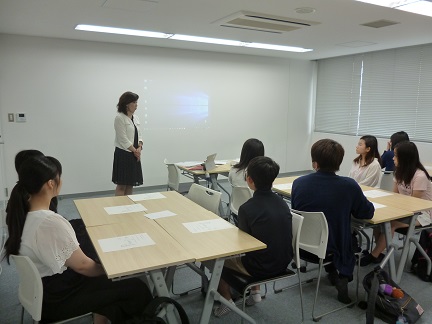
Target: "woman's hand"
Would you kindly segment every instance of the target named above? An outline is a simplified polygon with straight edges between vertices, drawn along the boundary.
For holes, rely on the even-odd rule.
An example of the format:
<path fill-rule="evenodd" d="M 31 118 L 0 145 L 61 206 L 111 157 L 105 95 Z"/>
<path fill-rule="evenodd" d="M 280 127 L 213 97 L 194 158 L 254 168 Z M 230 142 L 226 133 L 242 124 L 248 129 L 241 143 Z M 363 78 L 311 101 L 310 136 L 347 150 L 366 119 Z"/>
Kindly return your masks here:
<path fill-rule="evenodd" d="M 140 146 L 134 151 L 134 155 L 137 159 L 137 161 L 140 161 L 140 154 L 141 156 L 142 147 Z"/>

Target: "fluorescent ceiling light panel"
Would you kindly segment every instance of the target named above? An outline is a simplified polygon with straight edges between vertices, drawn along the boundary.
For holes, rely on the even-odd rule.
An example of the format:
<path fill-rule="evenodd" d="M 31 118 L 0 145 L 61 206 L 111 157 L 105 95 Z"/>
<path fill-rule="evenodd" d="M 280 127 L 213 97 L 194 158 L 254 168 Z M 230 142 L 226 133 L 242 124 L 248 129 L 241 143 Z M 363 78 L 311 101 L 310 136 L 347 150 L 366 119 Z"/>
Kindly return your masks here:
<path fill-rule="evenodd" d="M 286 46 L 278 45 L 267 44 L 257 43 L 244 43 L 244 46 L 247 47 L 263 49 L 277 50 L 281 51 L 298 52 L 305 52 L 312 51 L 312 49 L 308 49 L 297 47 Z"/>
<path fill-rule="evenodd" d="M 170 39 L 186 41 L 215 44 L 223 45 L 236 46 L 241 46 L 242 42 L 233 40 L 220 39 L 203 37 L 195 36 L 184 35 L 178 34 L 174 34 Z"/>
<path fill-rule="evenodd" d="M 81 24 L 77 25 L 75 29 L 78 30 L 97 32 L 106 33 L 125 35 L 136 36 L 155 38 L 169 38 L 173 34 L 167 34 L 158 32 L 146 31 L 130 29 L 119 28 L 90 25 L 85 25 Z"/>
<path fill-rule="evenodd" d="M 223 45 L 255 48 L 294 52 L 305 52 L 312 51 L 312 49 L 303 49 L 305 48 L 287 46 L 257 43 L 252 43 L 233 40 L 220 39 L 203 37 L 177 34 L 169 34 L 156 32 L 119 28 L 81 24 L 76 26 L 76 30 L 116 34 L 135 36 L 158 38 L 173 39 L 175 40 L 186 41 Z"/>
<path fill-rule="evenodd" d="M 432 0 L 355 0 L 362 2 L 377 5 L 383 6 L 400 10 L 422 15 L 431 16 L 432 18 Z"/>

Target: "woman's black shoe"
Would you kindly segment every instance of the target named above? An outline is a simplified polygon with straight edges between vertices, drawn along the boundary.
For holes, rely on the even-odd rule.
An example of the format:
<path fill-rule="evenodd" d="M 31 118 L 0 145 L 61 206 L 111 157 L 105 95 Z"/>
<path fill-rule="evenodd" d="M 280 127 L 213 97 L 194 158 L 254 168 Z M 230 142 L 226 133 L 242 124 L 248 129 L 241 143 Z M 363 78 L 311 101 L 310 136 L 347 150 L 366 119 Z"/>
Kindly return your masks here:
<path fill-rule="evenodd" d="M 385 255 L 381 253 L 380 254 L 378 257 L 375 257 L 371 254 L 369 254 L 361 258 L 360 262 L 360 266 L 363 267 L 368 265 L 372 263 L 376 264 L 381 263 Z"/>

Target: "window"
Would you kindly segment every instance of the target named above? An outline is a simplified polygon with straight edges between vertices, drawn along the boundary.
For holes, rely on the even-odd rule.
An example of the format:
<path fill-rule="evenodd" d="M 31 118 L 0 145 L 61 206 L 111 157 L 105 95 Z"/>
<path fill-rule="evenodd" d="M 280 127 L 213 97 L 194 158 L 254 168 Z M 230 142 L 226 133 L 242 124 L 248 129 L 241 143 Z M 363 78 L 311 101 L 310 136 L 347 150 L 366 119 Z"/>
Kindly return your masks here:
<path fill-rule="evenodd" d="M 315 120 L 315 131 L 354 135 L 362 135 L 369 134 L 381 137 L 388 137 L 396 131 L 405 130 L 413 140 L 432 142 L 432 44 L 388 50 L 320 60 L 318 61 L 317 92 Z"/>

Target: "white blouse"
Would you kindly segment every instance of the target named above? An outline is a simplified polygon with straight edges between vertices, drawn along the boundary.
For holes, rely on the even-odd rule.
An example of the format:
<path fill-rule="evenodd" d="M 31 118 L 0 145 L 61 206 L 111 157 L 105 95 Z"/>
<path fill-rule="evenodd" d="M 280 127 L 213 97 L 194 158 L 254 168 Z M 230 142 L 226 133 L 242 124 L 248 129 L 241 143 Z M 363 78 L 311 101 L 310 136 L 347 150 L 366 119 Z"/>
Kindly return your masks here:
<path fill-rule="evenodd" d="M 49 210 L 30 211 L 27 215 L 21 239 L 21 245 L 19 254 L 28 256 L 36 266 L 42 278 L 43 277 L 61 273 L 67 269 L 65 265 L 66 260 L 69 259 L 73 252 L 79 248 L 79 244 L 74 231 L 69 222 L 61 216 Z"/>
<path fill-rule="evenodd" d="M 353 162 L 352 167 L 349 173 L 349 177 L 354 179 L 358 184 L 374 187 L 379 186 L 382 170 L 381 172 L 381 166 L 376 157 L 373 162 L 366 166 L 360 167 L 360 164 Z"/>
<path fill-rule="evenodd" d="M 116 117 L 114 122 L 115 136 L 115 146 L 126 151 L 129 151 L 128 148 L 133 145 L 135 132 L 134 124 L 137 128 L 138 136 L 138 142 L 143 142 L 142 138 L 142 134 L 140 128 L 140 123 L 139 119 L 135 114 L 133 117 L 133 121 L 126 115 L 122 113 L 118 113 Z"/>
<path fill-rule="evenodd" d="M 243 187 L 248 187 L 248 185 L 245 179 L 245 169 L 240 170 L 240 172 L 238 168 L 231 168 L 229 174 L 228 179 L 230 183 L 232 186 Z"/>

